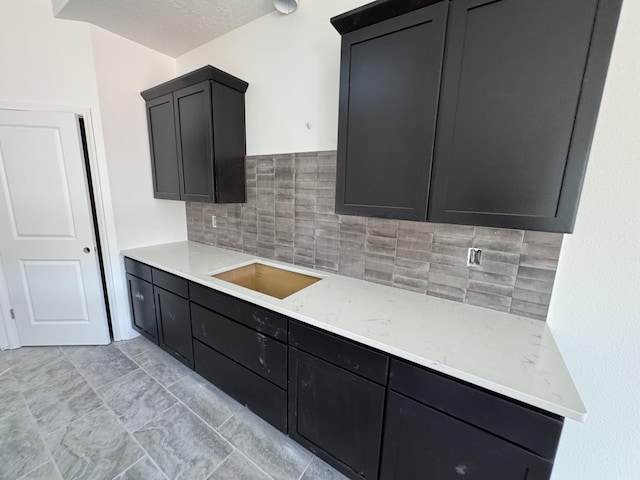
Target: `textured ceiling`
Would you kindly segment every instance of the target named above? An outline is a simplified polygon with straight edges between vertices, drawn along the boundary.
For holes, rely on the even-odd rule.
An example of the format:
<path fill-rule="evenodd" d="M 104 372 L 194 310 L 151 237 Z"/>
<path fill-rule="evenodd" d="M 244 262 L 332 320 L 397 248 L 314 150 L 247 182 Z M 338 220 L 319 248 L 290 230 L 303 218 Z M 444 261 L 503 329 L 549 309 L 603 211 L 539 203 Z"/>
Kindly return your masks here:
<path fill-rule="evenodd" d="M 273 0 L 52 0 L 55 17 L 89 22 L 117 34 L 174 57 L 178 56 L 234 29 L 274 10 Z"/>

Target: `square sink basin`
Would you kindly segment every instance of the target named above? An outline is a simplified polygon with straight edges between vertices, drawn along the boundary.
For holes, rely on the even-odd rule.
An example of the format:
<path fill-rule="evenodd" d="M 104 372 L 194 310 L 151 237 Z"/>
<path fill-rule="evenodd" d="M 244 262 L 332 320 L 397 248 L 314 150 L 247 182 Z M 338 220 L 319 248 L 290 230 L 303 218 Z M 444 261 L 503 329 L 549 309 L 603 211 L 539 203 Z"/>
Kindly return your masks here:
<path fill-rule="evenodd" d="M 240 266 L 210 276 L 265 294 L 272 296 L 279 299 L 283 299 L 321 280 L 322 278 L 293 271 L 256 261 L 249 264 Z"/>

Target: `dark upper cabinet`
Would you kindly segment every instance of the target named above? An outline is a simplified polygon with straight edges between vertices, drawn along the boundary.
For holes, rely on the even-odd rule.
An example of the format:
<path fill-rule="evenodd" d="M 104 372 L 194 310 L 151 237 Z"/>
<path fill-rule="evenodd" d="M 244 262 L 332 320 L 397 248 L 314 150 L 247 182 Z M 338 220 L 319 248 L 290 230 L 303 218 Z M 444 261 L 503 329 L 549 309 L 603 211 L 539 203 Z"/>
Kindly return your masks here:
<path fill-rule="evenodd" d="M 425 220 L 435 129 L 447 9 L 447 3 L 440 3 L 347 33 L 342 40 L 336 198 L 336 212 L 350 214 L 418 220 Z"/>
<path fill-rule="evenodd" d="M 244 94 L 249 84 L 211 66 L 207 66 L 145 91 L 141 94 L 146 101 L 152 164 L 154 195 L 157 198 L 204 202 L 231 203 L 245 202 L 245 119 Z"/>
<path fill-rule="evenodd" d="M 180 200 L 180 178 L 181 172 L 178 164 L 174 111 L 173 94 L 167 94 L 146 102 L 149 136 L 152 161 L 152 171 L 154 194 L 156 198 L 176 200 Z"/>
<path fill-rule="evenodd" d="M 434 5 L 428 0 L 382 0 L 331 19 L 342 36 L 342 49 L 336 212 L 342 213 L 545 231 L 570 232 L 573 227 L 620 8 L 621 0 L 446 0 Z"/>
<path fill-rule="evenodd" d="M 429 208 L 429 219 L 436 222 L 458 223 L 562 232 L 571 232 L 574 223 L 609 54 L 602 51 L 602 16 L 617 15 L 616 1 L 588 0 L 457 0 L 451 4 L 438 127 L 438 134 Z"/>

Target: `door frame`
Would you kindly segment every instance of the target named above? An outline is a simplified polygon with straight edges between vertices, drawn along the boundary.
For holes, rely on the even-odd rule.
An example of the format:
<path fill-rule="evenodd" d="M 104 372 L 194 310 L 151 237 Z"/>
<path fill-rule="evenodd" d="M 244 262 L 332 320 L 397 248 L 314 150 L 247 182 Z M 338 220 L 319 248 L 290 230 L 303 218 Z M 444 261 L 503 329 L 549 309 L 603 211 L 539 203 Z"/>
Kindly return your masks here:
<path fill-rule="evenodd" d="M 110 313 L 114 339 L 119 340 L 131 337 L 131 332 L 123 329 L 119 321 L 122 317 L 118 308 L 118 290 L 114 279 L 123 272 L 117 242 L 115 224 L 112 207 L 105 148 L 101 132 L 101 122 L 95 108 L 87 107 L 5 102 L 0 100 L 0 109 L 39 112 L 56 112 L 73 113 L 84 118 L 88 157 L 85 162 L 90 170 L 95 204 L 97 224 L 93 227 L 100 240 L 103 256 L 102 266 L 105 275 L 107 307 Z M 21 346 L 15 320 L 11 318 L 10 310 L 12 307 L 1 256 L 0 257 L 0 326 L 6 333 L 7 345 L 0 344 L 0 349 L 5 348 L 13 349 Z M 0 343 L 4 339 L 0 331 Z M 89 196 L 91 190 L 87 189 Z"/>

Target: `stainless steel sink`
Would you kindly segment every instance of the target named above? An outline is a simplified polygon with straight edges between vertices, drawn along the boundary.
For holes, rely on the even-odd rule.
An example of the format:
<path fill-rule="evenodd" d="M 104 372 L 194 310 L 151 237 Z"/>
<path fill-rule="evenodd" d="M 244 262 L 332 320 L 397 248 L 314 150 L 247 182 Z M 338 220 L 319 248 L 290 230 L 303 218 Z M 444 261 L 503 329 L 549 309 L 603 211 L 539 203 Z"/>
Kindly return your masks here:
<path fill-rule="evenodd" d="M 256 261 L 251 263 L 213 274 L 211 276 L 249 289 L 281 299 L 285 298 L 321 280 L 322 278 L 289 270 L 264 263 Z"/>

